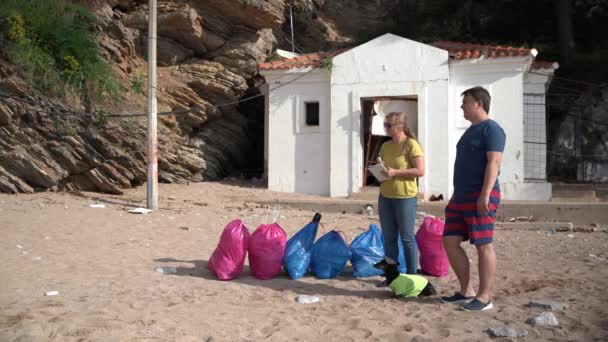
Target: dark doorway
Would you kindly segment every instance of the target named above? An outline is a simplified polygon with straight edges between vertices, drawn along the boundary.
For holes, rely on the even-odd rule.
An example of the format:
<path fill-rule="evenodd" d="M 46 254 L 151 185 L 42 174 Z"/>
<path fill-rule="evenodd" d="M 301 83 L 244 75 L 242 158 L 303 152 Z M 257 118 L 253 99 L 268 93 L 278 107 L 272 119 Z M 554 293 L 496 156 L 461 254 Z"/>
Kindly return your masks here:
<path fill-rule="evenodd" d="M 364 160 L 364 167 L 363 174 L 366 175 L 364 182 L 364 186 L 379 186 L 380 184 L 375 178 L 375 177 L 367 172 L 367 167 L 376 163 L 376 162 L 380 148 L 384 142 L 390 140 L 391 137 L 371 135 L 371 119 L 375 114 L 373 110 L 374 99 L 361 99 L 362 103 L 363 140 Z"/>
<path fill-rule="evenodd" d="M 251 88 L 243 95 L 241 99 L 248 99 L 239 103 L 237 108 L 240 113 L 247 118 L 247 138 L 249 145 L 247 148 L 249 151 L 245 165 L 239 172 L 241 176 L 247 179 L 254 178 L 261 179 L 264 175 L 264 148 L 265 104 L 265 97 L 261 95 L 259 88 L 259 82 L 263 82 L 263 80 L 255 77 L 252 81 Z"/>
<path fill-rule="evenodd" d="M 379 182 L 367 170 L 368 166 L 376 164 L 380 149 L 383 143 L 391 139 L 390 137 L 382 135 L 376 135 L 372 134 L 372 119 L 378 115 L 374 110 L 374 105 L 377 104 L 381 106 L 380 111 L 384 110 L 386 115 L 386 107 L 387 103 L 392 104 L 395 111 L 408 113 L 407 121 L 414 134 L 417 134 L 418 121 L 417 100 L 417 96 L 413 95 L 406 96 L 373 97 L 361 98 L 362 118 L 363 125 L 362 132 L 362 139 L 364 154 L 363 172 L 364 176 L 364 186 L 379 186 Z M 380 128 L 376 126 L 376 133 L 378 133 L 378 129 L 384 130 L 384 127 Z M 375 123 L 377 125 L 383 123 Z"/>

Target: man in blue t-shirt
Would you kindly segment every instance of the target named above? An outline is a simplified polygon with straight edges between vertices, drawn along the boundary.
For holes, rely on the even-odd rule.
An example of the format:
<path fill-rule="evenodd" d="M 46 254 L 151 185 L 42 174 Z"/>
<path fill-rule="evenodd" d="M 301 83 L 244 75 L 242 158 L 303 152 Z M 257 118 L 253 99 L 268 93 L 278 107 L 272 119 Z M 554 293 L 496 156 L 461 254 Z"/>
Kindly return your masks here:
<path fill-rule="evenodd" d="M 457 145 L 453 184 L 454 192 L 445 210 L 446 217 L 443 241 L 450 263 L 460 283 L 460 290 L 451 296 L 440 298 L 446 303 L 464 304 L 463 308 L 468 311 L 488 310 L 493 307 L 490 296 L 496 269 L 496 258 L 492 242 L 495 215 L 500 199 L 500 189 L 498 179 L 499 170 L 506 139 L 505 133 L 499 124 L 489 118 L 490 96 L 487 90 L 481 87 L 474 87 L 463 92 L 462 107 L 465 119 L 471 122 L 471 126 L 465 131 Z M 480 284 L 477 294 L 472 287 L 469 268 L 469 260 L 460 243 L 466 240 L 477 247 Z"/>

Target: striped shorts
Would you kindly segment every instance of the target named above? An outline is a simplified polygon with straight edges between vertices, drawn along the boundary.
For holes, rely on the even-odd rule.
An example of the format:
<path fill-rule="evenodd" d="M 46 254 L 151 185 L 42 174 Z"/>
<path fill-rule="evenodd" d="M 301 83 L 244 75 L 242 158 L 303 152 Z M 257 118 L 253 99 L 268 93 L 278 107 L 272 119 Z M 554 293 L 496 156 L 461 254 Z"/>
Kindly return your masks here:
<path fill-rule="evenodd" d="M 493 241 L 494 222 L 497 208 L 500 202 L 500 190 L 492 190 L 489 202 L 489 210 L 487 215 L 481 215 L 477 210 L 477 201 L 480 193 L 471 193 L 461 196 L 457 199 L 451 198 L 445 210 L 445 226 L 443 236 L 462 236 L 464 240 L 469 240 L 471 244 L 480 245 L 490 243 Z"/>

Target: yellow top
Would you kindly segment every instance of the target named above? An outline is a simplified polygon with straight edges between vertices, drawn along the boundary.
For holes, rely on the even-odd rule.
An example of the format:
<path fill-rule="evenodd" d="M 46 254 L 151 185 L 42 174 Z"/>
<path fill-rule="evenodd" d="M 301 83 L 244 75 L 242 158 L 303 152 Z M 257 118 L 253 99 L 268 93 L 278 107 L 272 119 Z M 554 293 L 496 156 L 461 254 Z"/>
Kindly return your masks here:
<path fill-rule="evenodd" d="M 381 147 L 379 155 L 383 161 L 386 168 L 391 168 L 401 170 L 409 169 L 414 167 L 412 163 L 412 158 L 423 156 L 424 154 L 419 144 L 415 139 L 407 138 L 403 143 L 395 143 L 391 140 L 384 143 Z M 380 187 L 380 193 L 383 197 L 390 198 L 407 198 L 416 197 L 418 192 L 416 177 L 393 177 L 392 179 L 383 181 Z M 406 144 L 405 149 L 406 156 L 403 153 L 403 144 Z"/>

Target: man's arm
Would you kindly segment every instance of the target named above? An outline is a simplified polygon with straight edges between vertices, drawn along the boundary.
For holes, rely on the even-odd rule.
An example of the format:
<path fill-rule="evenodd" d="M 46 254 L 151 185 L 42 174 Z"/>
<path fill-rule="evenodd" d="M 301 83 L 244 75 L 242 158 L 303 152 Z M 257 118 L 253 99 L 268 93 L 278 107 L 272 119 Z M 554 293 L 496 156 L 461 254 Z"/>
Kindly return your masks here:
<path fill-rule="evenodd" d="M 483 215 L 486 215 L 489 210 L 489 200 L 490 194 L 495 183 L 497 178 L 503 153 L 501 152 L 489 151 L 491 152 L 487 152 L 487 162 L 484 176 L 484 180 L 482 188 L 481 193 L 478 200 L 477 205 L 478 212 Z"/>

